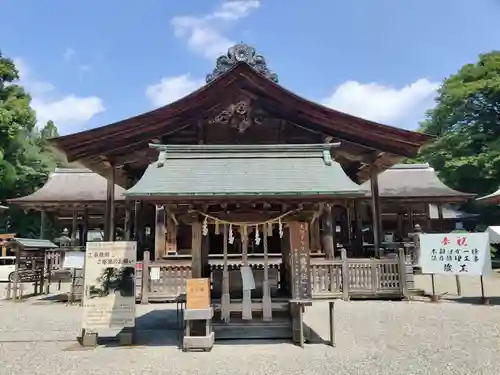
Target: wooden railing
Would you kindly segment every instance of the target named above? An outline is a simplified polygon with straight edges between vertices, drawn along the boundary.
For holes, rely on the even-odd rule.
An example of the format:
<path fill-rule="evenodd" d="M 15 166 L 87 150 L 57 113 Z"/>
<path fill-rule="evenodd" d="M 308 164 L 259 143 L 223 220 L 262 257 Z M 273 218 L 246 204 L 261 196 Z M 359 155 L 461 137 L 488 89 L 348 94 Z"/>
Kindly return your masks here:
<path fill-rule="evenodd" d="M 313 299 L 345 298 L 404 297 L 408 295 L 408 290 L 406 280 L 406 268 L 404 251 L 400 250 L 396 258 L 382 259 L 352 259 L 346 257 L 346 251 L 342 250 L 340 259 L 330 260 L 311 258 L 311 284 Z M 191 262 L 183 259 L 151 262 L 147 261 L 138 264 L 136 273 L 137 279 L 137 298 L 144 303 L 152 301 L 167 301 L 175 299 L 178 295 L 186 293 L 186 280 L 191 277 Z M 269 263 L 269 281 L 272 295 L 276 295 L 281 287 L 280 270 L 282 263 L 281 257 L 275 256 L 270 256 Z M 235 256 L 230 258 L 228 267 L 230 271 L 230 287 L 235 290 L 231 295 L 236 296 L 241 288 L 241 280 L 238 271 L 242 264 L 242 259 Z M 209 262 L 215 295 L 220 292 L 217 287 L 221 282 L 222 260 L 220 256 L 211 256 Z M 249 266 L 253 268 L 257 295 L 261 289 L 263 265 L 262 258 L 249 258 Z M 141 271 L 148 269 L 146 275 Z"/>

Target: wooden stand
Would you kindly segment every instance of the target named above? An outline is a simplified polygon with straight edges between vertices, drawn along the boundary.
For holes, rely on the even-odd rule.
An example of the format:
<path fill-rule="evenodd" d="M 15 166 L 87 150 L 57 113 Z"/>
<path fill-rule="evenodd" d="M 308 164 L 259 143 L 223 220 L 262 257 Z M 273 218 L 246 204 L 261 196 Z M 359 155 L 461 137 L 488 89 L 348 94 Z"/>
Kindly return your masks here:
<path fill-rule="evenodd" d="M 212 328 L 213 309 L 212 307 L 204 309 L 188 309 L 184 310 L 185 333 L 182 342 L 182 351 L 188 351 L 197 350 L 210 351 L 214 345 L 215 337 Z M 197 321 L 203 322 L 205 326 L 205 335 L 199 336 L 191 336 L 192 324 Z"/>
<path fill-rule="evenodd" d="M 294 299 L 289 301 L 292 318 L 293 339 L 294 343 L 298 343 L 301 348 L 303 348 L 305 342 L 309 336 L 309 332 L 305 332 L 304 327 L 304 322 L 303 317 L 305 310 L 305 306 L 312 306 L 312 301 Z"/>

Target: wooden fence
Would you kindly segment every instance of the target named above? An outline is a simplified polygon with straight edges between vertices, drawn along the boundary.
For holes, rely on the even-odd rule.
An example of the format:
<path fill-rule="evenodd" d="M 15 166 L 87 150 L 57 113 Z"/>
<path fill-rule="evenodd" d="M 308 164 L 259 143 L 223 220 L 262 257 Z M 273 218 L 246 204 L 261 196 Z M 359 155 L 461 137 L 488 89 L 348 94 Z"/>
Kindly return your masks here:
<path fill-rule="evenodd" d="M 315 258 L 311 258 L 311 282 L 313 299 L 348 298 L 402 298 L 408 296 L 408 286 L 407 267 L 404 251 L 400 250 L 397 257 L 385 259 L 349 259 L 346 255 L 346 251 L 342 249 L 342 258 L 337 260 L 328 260 Z M 147 261 L 137 264 L 136 273 L 136 296 L 142 303 L 171 301 L 181 294 L 186 294 L 186 280 L 191 277 L 191 266 L 190 261 L 163 261 L 151 262 Z M 271 292 L 281 289 L 281 270 L 282 262 L 281 257 L 270 257 L 269 261 Z M 241 265 L 241 259 L 229 260 L 230 280 L 230 285 L 237 287 L 241 282 L 237 271 Z M 253 269 L 256 287 L 259 291 L 260 275 L 263 271 L 262 259 L 249 260 L 249 266 Z M 220 281 L 221 259 L 211 258 L 209 262 L 211 273 L 212 281 Z M 214 282 L 214 288 L 219 282 Z"/>

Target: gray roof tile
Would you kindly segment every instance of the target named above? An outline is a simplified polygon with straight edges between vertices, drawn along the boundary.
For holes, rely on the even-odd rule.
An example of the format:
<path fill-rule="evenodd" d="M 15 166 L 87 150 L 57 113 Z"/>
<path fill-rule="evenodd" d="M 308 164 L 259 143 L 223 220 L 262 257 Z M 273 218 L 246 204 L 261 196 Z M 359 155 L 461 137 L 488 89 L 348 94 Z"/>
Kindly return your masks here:
<path fill-rule="evenodd" d="M 56 201 L 61 202 L 82 202 L 105 201 L 107 192 L 107 180 L 103 177 L 87 169 L 68 169 L 58 168 L 49 177 L 46 183 L 41 188 L 30 195 L 18 198 L 10 199 L 9 202 L 16 204 L 50 202 Z M 116 184 L 115 189 L 115 201 L 124 200 L 123 193 L 124 189 Z"/>
<path fill-rule="evenodd" d="M 160 150 L 159 160 L 150 165 L 139 182 L 133 187 L 125 192 L 125 196 L 204 196 L 221 196 L 225 195 L 240 196 L 307 196 L 326 195 L 365 196 L 366 190 L 350 180 L 339 164 L 331 160 L 330 148 L 334 145 L 236 145 L 232 146 L 212 145 L 177 146 L 151 145 Z"/>
<path fill-rule="evenodd" d="M 432 198 L 443 197 L 467 199 L 474 195 L 457 191 L 445 185 L 438 177 L 434 169 L 427 164 L 398 164 L 379 174 L 378 178 L 379 184 L 379 193 L 381 198 Z M 366 189 L 370 189 L 370 180 L 362 184 Z"/>
<path fill-rule="evenodd" d="M 15 238 L 10 241 L 18 244 L 25 248 L 47 249 L 57 248 L 58 246 L 52 242 L 48 240 L 40 239 L 17 238 L 16 238 Z"/>

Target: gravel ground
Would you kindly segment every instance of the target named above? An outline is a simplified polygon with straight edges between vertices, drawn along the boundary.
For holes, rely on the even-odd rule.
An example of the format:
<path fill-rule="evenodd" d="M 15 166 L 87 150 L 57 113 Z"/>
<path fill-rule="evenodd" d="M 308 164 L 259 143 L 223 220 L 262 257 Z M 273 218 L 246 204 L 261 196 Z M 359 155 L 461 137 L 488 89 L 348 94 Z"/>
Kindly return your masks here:
<path fill-rule="evenodd" d="M 81 311 L 80 307 L 39 300 L 15 303 L 0 300 L 0 374 L 80 374 L 84 375 L 99 374 L 227 374 L 313 374 L 317 375 L 346 374 L 408 374 L 490 374 L 498 375 L 500 363 L 500 305 L 484 306 L 467 303 L 446 301 L 436 304 L 418 301 L 404 302 L 385 302 L 381 301 L 347 302 L 339 301 L 336 305 L 336 349 L 322 344 L 309 344 L 302 350 L 288 343 L 251 342 L 216 345 L 211 353 L 183 353 L 176 348 L 176 333 L 170 330 L 175 324 L 174 306 L 166 304 L 137 305 L 137 325 L 141 331 L 139 338 L 142 345 L 130 348 L 101 346 L 96 349 L 82 350 L 74 342 L 79 330 Z M 306 323 L 323 338 L 328 339 L 327 303 L 318 302 L 306 313 Z M 500 278 L 488 283 L 490 296 L 500 292 Z M 472 292 L 476 289 L 463 280 L 463 290 Z M 442 281 L 441 285 L 452 288 L 454 279 Z"/>

